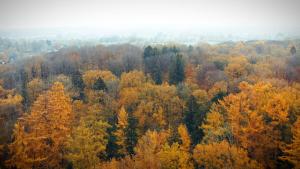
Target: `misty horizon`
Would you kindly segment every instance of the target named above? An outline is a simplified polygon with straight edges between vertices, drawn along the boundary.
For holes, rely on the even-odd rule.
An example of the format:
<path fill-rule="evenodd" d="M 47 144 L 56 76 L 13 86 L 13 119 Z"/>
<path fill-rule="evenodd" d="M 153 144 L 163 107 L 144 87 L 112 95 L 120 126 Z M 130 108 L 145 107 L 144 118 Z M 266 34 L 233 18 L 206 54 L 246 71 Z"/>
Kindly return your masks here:
<path fill-rule="evenodd" d="M 300 2 L 295 0 L 255 1 L 246 0 L 238 1 L 229 0 L 197 1 L 192 0 L 182 1 L 178 0 L 172 1 L 165 0 L 161 1 L 156 0 L 152 1 L 138 1 L 134 0 L 124 1 L 119 0 L 107 1 L 103 0 L 99 1 L 92 0 L 88 1 L 79 0 L 73 1 L 60 1 L 56 0 L 50 1 L 24 0 L 26 1 L 7 0 L 1 1 L 0 12 L 0 36 L 7 38 L 68 38 L 79 39 L 84 38 L 88 39 L 105 37 L 110 36 L 133 37 L 143 38 L 154 37 L 160 34 L 177 37 L 172 39 L 178 40 L 177 36 L 199 36 L 200 40 L 208 41 L 213 37 L 219 37 L 221 41 L 232 40 L 257 40 L 261 39 L 270 40 L 275 40 L 294 39 L 299 38 L 300 32 L 300 26 L 297 18 L 300 14 L 298 9 Z"/>
<path fill-rule="evenodd" d="M 250 33 L 237 30 L 225 31 L 219 31 L 199 29 L 192 29 L 188 31 L 170 30 L 156 30 L 138 29 L 132 30 L 114 31 L 104 30 L 100 28 L 54 28 L 43 29 L 20 29 L 0 30 L 0 38 L 16 39 L 39 40 L 64 40 L 95 41 L 101 42 L 103 44 L 129 43 L 136 44 L 140 44 L 140 42 L 148 44 L 155 43 L 179 43 L 186 44 L 209 43 L 213 44 L 218 43 L 233 41 L 233 42 L 240 41 L 265 40 L 292 40 L 299 39 L 300 35 L 286 32 L 278 32 L 274 33 L 266 32 L 252 32 Z M 106 41 L 109 40 L 109 43 Z"/>

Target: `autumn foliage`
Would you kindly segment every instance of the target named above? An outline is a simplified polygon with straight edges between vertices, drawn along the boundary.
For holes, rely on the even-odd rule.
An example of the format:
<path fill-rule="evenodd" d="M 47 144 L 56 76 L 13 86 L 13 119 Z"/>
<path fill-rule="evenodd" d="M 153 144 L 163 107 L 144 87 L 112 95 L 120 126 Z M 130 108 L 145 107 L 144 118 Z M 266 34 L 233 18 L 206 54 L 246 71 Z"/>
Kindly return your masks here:
<path fill-rule="evenodd" d="M 294 41 L 272 42 L 253 41 L 249 42 L 236 42 L 211 45 L 207 44 L 191 45 L 165 45 L 149 46 L 144 48 L 131 45 L 120 45 L 71 48 L 40 57 L 25 58 L 23 63 L 8 64 L 0 68 L 0 168 L 35 169 L 73 168 L 78 169 L 227 169 L 253 169 L 300 168 L 300 110 L 299 57 L 294 48 L 290 54 L 291 46 L 299 47 L 300 42 Z"/>
<path fill-rule="evenodd" d="M 38 168 L 55 167 L 60 168 L 63 164 L 64 154 L 65 156 L 64 145 L 66 144 L 67 136 L 70 131 L 72 117 L 72 113 L 70 100 L 64 93 L 64 86 L 60 83 L 54 83 L 50 90 L 39 96 L 37 100 L 34 103 L 30 113 L 26 115 L 17 122 L 14 131 L 14 140 L 9 147 L 12 157 L 8 162 L 11 165 L 20 168 Z"/>

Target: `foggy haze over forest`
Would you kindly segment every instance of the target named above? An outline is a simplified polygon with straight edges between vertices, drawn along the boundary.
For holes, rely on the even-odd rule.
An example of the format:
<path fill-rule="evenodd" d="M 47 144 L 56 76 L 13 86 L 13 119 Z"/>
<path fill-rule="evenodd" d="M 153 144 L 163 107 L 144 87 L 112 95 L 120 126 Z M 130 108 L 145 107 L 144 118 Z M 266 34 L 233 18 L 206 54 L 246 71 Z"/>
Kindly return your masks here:
<path fill-rule="evenodd" d="M 262 39 L 273 40 L 294 39 L 300 35 L 299 22 L 297 17 L 300 16 L 299 8 L 300 2 L 296 0 L 266 0 L 262 1 L 258 0 L 243 0 L 239 1 L 229 0 L 214 0 L 210 1 L 198 0 L 184 0 L 186 1 L 176 0 L 171 1 L 165 0 L 161 1 L 157 0 L 149 1 L 127 0 L 129 1 L 115 0 L 108 1 L 102 0 L 98 1 L 94 0 L 87 1 L 81 0 L 67 0 L 63 1 L 55 0 L 50 1 L 28 0 L 21 1 L 15 0 L 2 0 L 0 7 L 0 36 L 11 38 L 45 38 L 90 39 L 111 36 L 143 38 L 152 38 L 157 36 L 168 39 L 171 41 L 181 41 L 182 37 L 195 41 L 210 41 L 249 40 Z"/>

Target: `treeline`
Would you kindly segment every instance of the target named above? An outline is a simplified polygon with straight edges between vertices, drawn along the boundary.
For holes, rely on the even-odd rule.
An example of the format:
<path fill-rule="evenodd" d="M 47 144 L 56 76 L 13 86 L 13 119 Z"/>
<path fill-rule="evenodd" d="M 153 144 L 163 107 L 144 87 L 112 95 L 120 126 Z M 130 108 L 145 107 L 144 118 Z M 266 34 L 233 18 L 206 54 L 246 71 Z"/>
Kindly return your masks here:
<path fill-rule="evenodd" d="M 297 52 L 300 46 L 299 41 L 252 41 L 248 42 L 227 43 L 215 45 L 201 44 L 193 46 L 177 45 L 159 45 L 142 48 L 128 44 L 105 46 L 92 46 L 67 48 L 42 56 L 36 56 L 0 66 L 0 116 L 1 132 L 0 136 L 1 168 L 110 168 L 114 169 L 145 168 L 153 169 L 162 168 L 271 168 L 298 168 L 300 163 L 299 139 L 300 119 L 300 56 Z"/>

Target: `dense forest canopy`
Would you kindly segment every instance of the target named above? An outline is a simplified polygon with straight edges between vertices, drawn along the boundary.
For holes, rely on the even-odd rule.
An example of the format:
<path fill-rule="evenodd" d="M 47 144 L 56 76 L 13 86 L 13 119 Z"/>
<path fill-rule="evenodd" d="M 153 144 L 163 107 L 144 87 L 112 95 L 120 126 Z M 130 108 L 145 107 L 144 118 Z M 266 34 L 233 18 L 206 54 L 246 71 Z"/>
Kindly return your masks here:
<path fill-rule="evenodd" d="M 205 168 L 209 169 L 230 168 L 236 169 L 245 168 L 300 168 L 300 51 L 300 40 L 270 41 L 243 41 L 214 44 L 201 43 L 192 45 L 176 44 L 135 45 L 129 44 L 108 45 L 80 44 L 75 46 L 56 43 L 47 40 L 35 42 L 0 40 L 0 168 L 18 168 L 22 169 L 37 168 L 72 168 L 87 169 L 92 168 L 115 169 L 190 169 Z"/>

